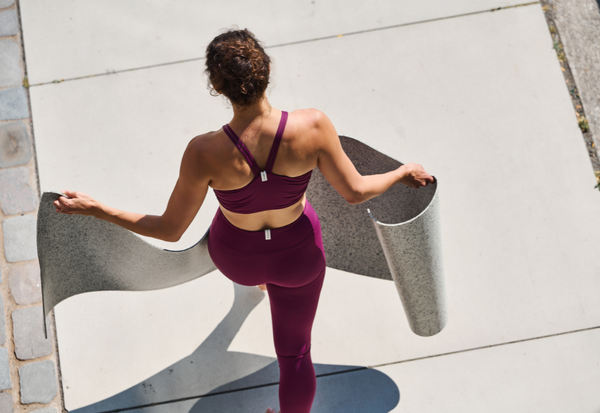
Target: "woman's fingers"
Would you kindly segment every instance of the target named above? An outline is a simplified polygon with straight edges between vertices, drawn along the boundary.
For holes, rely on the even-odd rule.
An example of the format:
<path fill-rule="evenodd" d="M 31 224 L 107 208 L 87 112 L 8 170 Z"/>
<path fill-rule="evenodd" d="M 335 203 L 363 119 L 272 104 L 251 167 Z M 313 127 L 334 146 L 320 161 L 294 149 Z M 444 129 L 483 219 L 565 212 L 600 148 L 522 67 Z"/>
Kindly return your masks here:
<path fill-rule="evenodd" d="M 79 192 L 66 190 L 62 192 L 67 196 L 61 196 L 53 203 L 59 213 L 72 214 L 93 215 L 95 202 L 89 195 Z"/>
<path fill-rule="evenodd" d="M 425 171 L 425 170 L 421 165 L 413 163 L 414 164 L 406 164 L 409 169 L 408 179 L 405 180 L 405 184 L 411 188 L 416 189 L 426 185 L 435 181 L 434 177 Z"/>
<path fill-rule="evenodd" d="M 60 191 L 69 198 L 76 198 L 78 194 L 76 191 L 62 190 L 64 191 Z"/>
<path fill-rule="evenodd" d="M 57 212 L 64 213 L 68 213 L 71 206 L 66 202 L 67 198 L 60 196 L 54 203 L 55 208 L 56 206 Z"/>

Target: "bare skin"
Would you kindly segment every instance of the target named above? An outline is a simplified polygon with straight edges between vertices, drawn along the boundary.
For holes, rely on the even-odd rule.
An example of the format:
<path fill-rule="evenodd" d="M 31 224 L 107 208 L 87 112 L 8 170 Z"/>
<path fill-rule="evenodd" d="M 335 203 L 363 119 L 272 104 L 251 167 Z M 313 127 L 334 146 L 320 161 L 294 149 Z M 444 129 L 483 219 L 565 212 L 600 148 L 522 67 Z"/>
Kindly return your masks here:
<path fill-rule="evenodd" d="M 58 213 L 90 215 L 118 225 L 136 233 L 168 241 L 178 241 L 194 218 L 204 201 L 209 187 L 221 190 L 229 190 L 241 188 L 251 182 L 254 176 L 244 157 L 221 129 L 192 138 L 186 149 L 180 167 L 180 174 L 163 215 L 149 215 L 123 211 L 108 206 L 81 192 L 63 191 L 69 198 L 60 197 L 54 203 Z M 336 190 L 351 204 L 359 203 L 380 195 L 396 183 L 402 183 L 412 188 L 419 188 L 435 181 L 419 164 L 407 164 L 385 174 L 361 176 L 343 151 L 335 128 L 325 114 L 314 109 L 290 112 L 272 173 L 288 176 L 300 176 L 317 167 Z M 261 101 L 252 106 L 242 109 L 233 105 L 234 116 L 229 125 L 248 148 L 262 170 L 265 165 L 281 116 L 281 111 L 272 107 L 265 96 Z M 299 202 L 287 208 L 248 214 L 233 213 L 220 206 L 223 214 L 236 227 L 251 231 L 282 227 L 295 221 L 303 212 L 306 199 L 304 196 Z M 275 413 L 274 409 L 268 409 L 266 413 Z M 266 290 L 264 283 L 258 287 Z"/>
<path fill-rule="evenodd" d="M 162 215 L 149 215 L 123 211 L 110 207 L 81 192 L 63 191 L 70 199 L 61 196 L 54 204 L 58 213 L 91 215 L 118 225 L 139 234 L 169 241 L 177 241 L 187 229 L 203 203 L 209 187 L 222 190 L 229 190 L 244 187 L 254 178 L 253 173 L 243 157 L 221 128 L 193 138 L 186 149 L 181 163 L 180 174 L 165 211 Z M 273 173 L 289 176 L 299 176 L 317 167 L 337 191 L 351 204 L 359 203 L 380 195 L 392 186 L 400 182 L 414 189 L 432 183 L 434 178 L 418 164 L 406 164 L 397 169 L 384 174 L 361 176 L 343 151 L 335 128 L 325 114 L 315 109 L 307 109 L 291 112 L 286 127 L 273 169 Z M 272 107 L 265 96 L 259 102 L 243 109 L 233 105 L 234 116 L 229 124 L 251 152 L 260 168 L 264 168 L 281 116 L 281 111 Z M 295 204 L 283 209 L 269 210 L 251 214 L 238 214 L 220 207 L 226 218 L 235 226 L 245 230 L 254 231 L 284 226 L 293 222 L 302 214 L 306 200 L 305 196 Z"/>

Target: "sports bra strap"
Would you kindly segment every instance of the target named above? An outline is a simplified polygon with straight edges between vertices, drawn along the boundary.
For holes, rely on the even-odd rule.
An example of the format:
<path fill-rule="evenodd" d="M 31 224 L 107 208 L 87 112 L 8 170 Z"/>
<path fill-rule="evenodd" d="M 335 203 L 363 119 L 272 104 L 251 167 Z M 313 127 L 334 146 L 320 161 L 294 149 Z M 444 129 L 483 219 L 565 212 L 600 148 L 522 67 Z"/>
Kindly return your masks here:
<path fill-rule="evenodd" d="M 248 149 L 243 142 L 239 139 L 235 133 L 228 124 L 223 126 L 223 129 L 227 135 L 242 154 L 253 172 L 255 176 L 260 176 L 261 171 L 257 164 L 255 160 Z"/>
<path fill-rule="evenodd" d="M 261 176 L 266 181 L 266 176 L 262 176 L 261 170 L 254 158 L 246 146 L 239 138 L 228 124 L 223 126 L 223 130 L 242 154 L 251 168 L 255 176 Z M 265 172 L 271 173 L 275 161 L 282 137 L 287 122 L 288 112 L 283 111 L 276 135 L 271 148 L 265 169 Z"/>
<path fill-rule="evenodd" d="M 267 162 L 265 169 L 266 172 L 271 173 L 273 168 L 282 137 L 287 122 L 288 112 L 282 111 L 281 119 L 278 128 L 269 156 Z"/>

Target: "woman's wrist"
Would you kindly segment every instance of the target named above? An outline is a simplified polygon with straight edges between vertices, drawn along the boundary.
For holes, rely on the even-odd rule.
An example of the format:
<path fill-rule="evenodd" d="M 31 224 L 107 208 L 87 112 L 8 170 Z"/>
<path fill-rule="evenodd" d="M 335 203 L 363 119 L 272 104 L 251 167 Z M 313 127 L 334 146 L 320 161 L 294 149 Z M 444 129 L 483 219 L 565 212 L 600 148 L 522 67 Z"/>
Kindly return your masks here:
<path fill-rule="evenodd" d="M 398 175 L 397 178 L 396 183 L 401 183 L 406 177 L 409 173 L 409 169 L 407 165 L 405 164 L 401 166 L 396 170 L 396 171 Z"/>
<path fill-rule="evenodd" d="M 109 215 L 107 211 L 107 207 L 105 205 L 98 201 L 94 201 L 92 208 L 92 215 L 96 218 L 100 219 L 107 220 L 107 219 Z"/>

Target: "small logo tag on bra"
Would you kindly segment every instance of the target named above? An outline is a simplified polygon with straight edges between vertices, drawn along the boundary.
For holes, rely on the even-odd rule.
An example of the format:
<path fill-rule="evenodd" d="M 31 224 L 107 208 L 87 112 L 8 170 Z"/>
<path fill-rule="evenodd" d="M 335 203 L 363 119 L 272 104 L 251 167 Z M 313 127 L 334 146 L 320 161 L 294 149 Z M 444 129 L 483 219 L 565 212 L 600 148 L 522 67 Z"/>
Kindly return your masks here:
<path fill-rule="evenodd" d="M 263 182 L 267 181 L 267 175 L 266 171 L 262 171 L 261 174 L 261 181 Z"/>
<path fill-rule="evenodd" d="M 270 229 L 266 229 L 268 230 L 265 230 L 265 240 L 271 240 L 271 233 Z"/>

